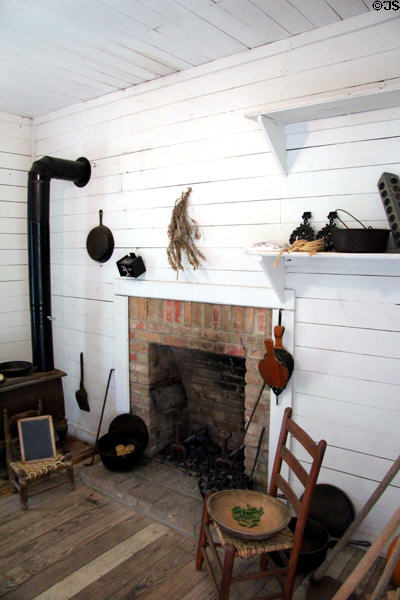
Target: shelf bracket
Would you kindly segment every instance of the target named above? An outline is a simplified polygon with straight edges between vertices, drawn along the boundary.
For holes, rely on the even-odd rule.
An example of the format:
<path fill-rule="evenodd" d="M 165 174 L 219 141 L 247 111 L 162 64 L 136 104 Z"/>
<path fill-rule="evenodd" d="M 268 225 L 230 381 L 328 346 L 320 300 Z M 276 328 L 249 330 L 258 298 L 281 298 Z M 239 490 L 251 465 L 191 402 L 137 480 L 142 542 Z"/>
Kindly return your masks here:
<path fill-rule="evenodd" d="M 276 255 L 267 256 L 263 255 L 260 260 L 261 265 L 267 278 L 277 297 L 282 304 L 286 303 L 285 302 L 285 270 L 284 261 L 281 259 L 276 267 L 273 266 L 276 259 Z"/>
<path fill-rule="evenodd" d="M 257 116 L 257 120 L 267 140 L 269 146 L 281 172 L 285 177 L 287 174 L 286 144 L 285 133 L 285 126 L 284 124 L 262 114 Z"/>

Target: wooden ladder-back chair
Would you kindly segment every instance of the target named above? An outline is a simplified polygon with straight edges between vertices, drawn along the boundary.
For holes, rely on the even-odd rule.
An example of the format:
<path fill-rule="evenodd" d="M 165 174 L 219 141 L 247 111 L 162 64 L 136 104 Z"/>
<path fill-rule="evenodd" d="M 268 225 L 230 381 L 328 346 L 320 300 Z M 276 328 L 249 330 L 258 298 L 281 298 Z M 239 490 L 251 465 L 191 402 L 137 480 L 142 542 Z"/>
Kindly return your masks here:
<path fill-rule="evenodd" d="M 208 511 L 208 497 L 205 501 L 196 557 L 196 568 L 200 570 L 204 560 L 218 600 L 228 600 L 231 588 L 231 584 L 269 577 L 277 577 L 282 589 L 268 595 L 252 597 L 256 600 L 269 600 L 280 598 L 291 600 L 293 592 L 299 556 L 306 522 L 327 443 L 323 439 L 317 443 L 298 425 L 291 418 L 292 412 L 291 408 L 286 408 L 284 414 L 274 462 L 269 491 L 269 495 L 276 497 L 279 491 L 283 494 L 297 519 L 294 533 L 287 527 L 267 539 L 259 540 L 250 540 L 237 537 L 225 532 L 213 522 Z M 256 555 L 260 555 L 260 570 L 255 573 L 233 576 L 234 558 L 252 558 Z M 311 459 L 311 465 L 308 471 L 288 447 L 288 433 L 306 450 Z M 303 494 L 296 494 L 288 480 L 282 473 L 283 462 L 287 465 L 290 473 L 294 474 L 301 485 Z M 283 567 L 273 565 L 270 569 L 268 554 L 272 552 L 279 552 L 284 560 Z M 222 550 L 223 554 L 223 562 L 217 552 Z M 284 550 L 291 552 L 287 560 Z M 217 569 L 220 577 L 216 577 Z"/>
<path fill-rule="evenodd" d="M 18 420 L 43 415 L 43 405 L 42 400 L 38 400 L 38 409 L 29 410 L 9 417 L 7 409 L 4 409 L 3 416 L 6 456 L 10 490 L 14 493 L 19 492 L 21 505 L 21 510 L 27 510 L 27 503 L 28 499 L 27 488 L 28 484 L 32 483 L 41 479 L 46 479 L 52 473 L 64 470 L 66 471 L 67 480 L 70 484 L 72 490 L 75 486 L 71 453 L 60 454 L 57 452 L 55 457 L 27 462 L 22 462 L 17 429 Z"/>

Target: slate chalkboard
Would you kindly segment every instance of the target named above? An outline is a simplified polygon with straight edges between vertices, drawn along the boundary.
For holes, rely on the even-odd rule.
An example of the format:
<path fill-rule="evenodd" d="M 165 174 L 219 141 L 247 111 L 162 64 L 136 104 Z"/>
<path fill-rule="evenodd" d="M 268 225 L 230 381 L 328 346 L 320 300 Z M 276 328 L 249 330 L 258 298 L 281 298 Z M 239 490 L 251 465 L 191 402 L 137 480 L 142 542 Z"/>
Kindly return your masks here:
<path fill-rule="evenodd" d="M 56 453 L 53 424 L 51 415 L 45 415 L 43 416 L 28 418 L 18 420 L 18 427 L 22 461 L 26 462 L 31 461 L 35 461 L 55 457 Z"/>

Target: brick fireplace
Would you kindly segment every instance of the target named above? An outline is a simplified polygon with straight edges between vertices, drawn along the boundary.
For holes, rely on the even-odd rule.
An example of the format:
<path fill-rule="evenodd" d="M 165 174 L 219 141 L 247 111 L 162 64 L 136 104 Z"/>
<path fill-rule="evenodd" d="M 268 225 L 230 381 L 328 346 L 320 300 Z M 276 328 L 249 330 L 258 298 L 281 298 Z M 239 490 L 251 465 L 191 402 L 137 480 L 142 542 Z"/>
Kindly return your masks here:
<path fill-rule="evenodd" d="M 143 418 L 149 429 L 150 438 L 148 454 L 153 455 L 173 441 L 177 416 L 185 411 L 187 432 L 195 431 L 206 425 L 212 437 L 217 439 L 219 428 L 225 424 L 232 432 L 231 444 L 233 448 L 241 441 L 245 421 L 250 414 L 259 394 L 263 382 L 258 372 L 258 362 L 264 355 L 264 339 L 271 334 L 272 311 L 268 308 L 142 297 L 129 297 L 129 340 L 130 410 Z M 269 431 L 269 391 L 265 390 L 245 439 L 245 462 L 246 472 L 251 472 L 262 427 Z M 264 438 L 254 478 L 265 483 L 268 460 L 268 434 Z M 158 392 L 162 395 L 163 403 L 157 402 Z M 170 395 L 161 392 L 166 389 L 170 390 Z M 169 396 L 171 404 L 164 404 Z"/>

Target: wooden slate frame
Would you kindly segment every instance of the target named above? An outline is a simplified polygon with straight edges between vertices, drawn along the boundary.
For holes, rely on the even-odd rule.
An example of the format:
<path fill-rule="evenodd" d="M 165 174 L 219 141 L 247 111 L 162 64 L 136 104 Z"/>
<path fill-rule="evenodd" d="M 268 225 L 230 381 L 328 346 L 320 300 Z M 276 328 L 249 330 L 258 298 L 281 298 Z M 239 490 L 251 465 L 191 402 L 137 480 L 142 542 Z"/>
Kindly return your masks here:
<path fill-rule="evenodd" d="M 33 417 L 18 420 L 18 429 L 21 452 L 21 458 L 23 462 L 35 462 L 41 460 L 53 458 L 56 456 L 56 450 L 52 415 L 44 415 L 42 416 Z"/>

